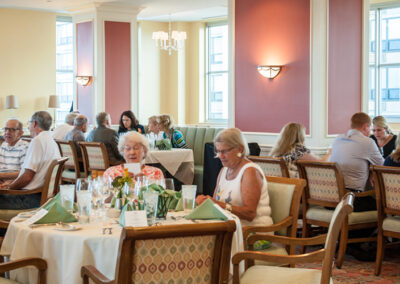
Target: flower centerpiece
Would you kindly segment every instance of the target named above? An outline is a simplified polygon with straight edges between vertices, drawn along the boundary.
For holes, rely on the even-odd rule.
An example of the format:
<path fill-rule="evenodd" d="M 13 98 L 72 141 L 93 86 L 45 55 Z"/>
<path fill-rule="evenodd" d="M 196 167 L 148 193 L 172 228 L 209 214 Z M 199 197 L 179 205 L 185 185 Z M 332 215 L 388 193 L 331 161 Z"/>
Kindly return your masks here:
<path fill-rule="evenodd" d="M 124 168 L 124 172 L 123 176 L 119 176 L 115 178 L 112 182 L 112 185 L 114 189 L 114 195 L 111 202 L 111 207 L 113 208 L 120 209 L 124 206 L 129 203 L 129 200 L 133 198 L 132 193 L 128 191 L 130 187 L 134 186 L 135 183 L 133 179 L 129 176 L 127 168 Z M 127 186 L 129 188 L 124 188 Z"/>

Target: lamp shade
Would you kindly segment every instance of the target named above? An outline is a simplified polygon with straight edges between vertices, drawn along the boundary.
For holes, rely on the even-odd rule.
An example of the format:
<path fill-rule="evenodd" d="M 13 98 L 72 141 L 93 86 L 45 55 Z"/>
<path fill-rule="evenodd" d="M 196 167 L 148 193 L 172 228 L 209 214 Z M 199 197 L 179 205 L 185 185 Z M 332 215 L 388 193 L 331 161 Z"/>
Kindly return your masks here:
<path fill-rule="evenodd" d="M 18 100 L 16 96 L 14 95 L 10 95 L 6 97 L 6 104 L 5 108 L 8 109 L 17 109 L 19 107 L 18 102 Z"/>
<path fill-rule="evenodd" d="M 49 100 L 48 108 L 58 108 L 60 107 L 59 98 L 57 95 L 50 95 Z"/>

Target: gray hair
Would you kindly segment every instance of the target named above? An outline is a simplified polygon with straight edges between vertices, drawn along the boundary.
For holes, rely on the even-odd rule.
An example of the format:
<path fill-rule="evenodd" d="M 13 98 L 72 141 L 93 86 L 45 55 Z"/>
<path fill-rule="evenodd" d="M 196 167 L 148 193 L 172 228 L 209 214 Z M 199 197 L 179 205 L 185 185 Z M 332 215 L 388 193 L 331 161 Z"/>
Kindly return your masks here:
<path fill-rule="evenodd" d="M 9 121 L 16 121 L 18 125 L 18 130 L 23 130 L 23 126 L 22 121 L 21 123 L 18 119 L 14 118 L 10 118 L 6 121 L 8 122 Z"/>
<path fill-rule="evenodd" d="M 31 120 L 36 122 L 39 128 L 40 128 L 43 130 L 48 131 L 50 128 L 52 124 L 52 118 L 50 114 L 46 111 L 37 111 L 32 115 Z"/>
<path fill-rule="evenodd" d="M 74 126 L 82 126 L 88 123 L 88 120 L 86 116 L 84 115 L 77 115 L 74 120 Z"/>
<path fill-rule="evenodd" d="M 237 128 L 228 128 L 218 133 L 214 139 L 214 144 L 218 142 L 226 144 L 228 147 L 232 147 L 236 148 L 242 145 L 243 149 L 241 153 L 244 157 L 249 155 L 249 150 L 248 145 L 246 139 L 241 131 Z"/>
<path fill-rule="evenodd" d="M 124 149 L 125 146 L 128 141 L 142 145 L 144 149 L 144 157 L 146 157 L 147 153 L 149 150 L 149 143 L 145 136 L 135 131 L 130 131 L 120 136 L 119 140 L 118 147 L 119 152 L 123 155 Z"/>
<path fill-rule="evenodd" d="M 76 113 L 68 113 L 65 117 L 65 123 L 69 124 L 70 125 L 74 125 L 74 119 L 79 115 Z"/>
<path fill-rule="evenodd" d="M 105 125 L 106 122 L 109 118 L 109 114 L 106 112 L 101 112 L 97 114 L 96 118 L 96 122 L 98 126 L 102 126 Z"/>

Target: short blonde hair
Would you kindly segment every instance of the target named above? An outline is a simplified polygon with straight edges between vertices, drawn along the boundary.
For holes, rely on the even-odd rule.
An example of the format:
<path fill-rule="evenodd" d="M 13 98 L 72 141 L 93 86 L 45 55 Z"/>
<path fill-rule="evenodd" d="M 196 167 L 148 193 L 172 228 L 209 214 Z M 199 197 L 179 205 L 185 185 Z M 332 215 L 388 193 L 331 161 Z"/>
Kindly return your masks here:
<path fill-rule="evenodd" d="M 271 151 L 270 155 L 274 157 L 280 157 L 291 152 L 298 145 L 304 145 L 305 141 L 305 127 L 298 123 L 294 123 L 292 122 L 285 125 L 282 129 L 279 137 L 277 142 Z"/>
<path fill-rule="evenodd" d="M 392 132 L 389 127 L 386 120 L 383 116 L 375 116 L 372 121 L 373 125 L 377 127 L 384 128 L 388 134 L 392 134 Z"/>
<path fill-rule="evenodd" d="M 144 158 L 145 158 L 150 147 L 149 148 L 149 143 L 145 136 L 135 131 L 130 131 L 120 136 L 118 145 L 118 149 L 122 156 L 124 155 L 124 148 L 126 144 L 128 141 L 142 145 L 144 149 Z"/>
<path fill-rule="evenodd" d="M 159 124 L 160 123 L 160 119 L 159 116 L 154 116 L 156 115 L 149 117 L 148 120 L 149 123 Z"/>
<path fill-rule="evenodd" d="M 223 143 L 227 145 L 228 147 L 232 147 L 236 148 L 240 146 L 242 146 L 243 149 L 241 153 L 244 157 L 249 155 L 249 150 L 248 145 L 246 139 L 241 131 L 237 128 L 229 128 L 219 132 L 214 139 L 214 144 L 218 142 L 219 143 Z"/>

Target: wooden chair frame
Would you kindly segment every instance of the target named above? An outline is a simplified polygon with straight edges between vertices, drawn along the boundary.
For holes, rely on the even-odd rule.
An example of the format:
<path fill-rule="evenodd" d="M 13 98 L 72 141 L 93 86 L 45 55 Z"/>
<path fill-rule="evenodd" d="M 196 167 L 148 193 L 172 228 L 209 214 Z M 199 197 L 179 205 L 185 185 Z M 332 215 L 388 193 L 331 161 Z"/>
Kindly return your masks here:
<path fill-rule="evenodd" d="M 104 143 L 98 142 L 78 142 L 78 144 L 81 148 L 83 162 L 84 166 L 84 171 L 86 179 L 89 175 L 89 172 L 94 171 L 92 170 L 103 171 L 110 167 L 110 163 L 107 151 L 105 146 Z M 90 164 L 87 148 L 85 147 L 99 147 L 101 150 L 103 156 L 105 167 L 103 168 L 99 168 L 91 167 Z"/>
<path fill-rule="evenodd" d="M 260 233 L 275 232 L 288 227 L 287 233 L 287 237 L 295 238 L 297 231 L 297 225 L 301 196 L 302 198 L 303 191 L 306 185 L 306 181 L 303 179 L 299 179 L 283 177 L 278 177 L 266 176 L 267 181 L 275 183 L 291 184 L 295 185 L 294 192 L 292 198 L 289 216 L 277 223 L 269 226 L 248 226 L 242 228 L 243 232 L 244 247 L 248 247 L 252 252 L 255 241 L 248 235 L 251 233 Z M 296 246 L 291 246 L 286 248 L 289 254 L 294 254 Z M 246 268 L 254 264 L 254 260 L 250 260 L 246 264 Z"/>
<path fill-rule="evenodd" d="M 302 201 L 303 209 L 302 207 L 303 222 L 302 237 L 304 238 L 308 236 L 308 226 L 313 225 L 329 228 L 330 222 L 325 222 L 318 220 L 306 219 L 306 213 L 310 205 L 315 205 L 325 207 L 335 208 L 339 202 L 323 201 L 310 198 L 307 173 L 305 169 L 306 167 L 310 167 L 331 169 L 335 171 L 337 185 L 339 192 L 339 199 L 342 199 L 343 197 L 348 191 L 345 187 L 344 183 L 344 179 L 336 163 L 328 162 L 306 161 L 298 160 L 297 164 L 299 176 L 307 181 L 307 185 L 303 194 Z M 346 217 L 343 223 L 340 238 L 339 250 L 336 263 L 338 268 L 341 268 L 348 243 L 358 243 L 363 242 L 376 241 L 376 237 L 354 238 L 348 238 L 348 230 L 355 230 L 367 228 L 374 228 L 377 226 L 377 222 L 362 223 L 350 225 L 348 223 L 348 217 Z M 375 190 L 358 193 L 354 193 L 355 198 L 375 195 Z"/>
<path fill-rule="evenodd" d="M 75 183 L 78 178 L 80 178 L 79 158 L 78 157 L 76 147 L 74 142 L 72 141 L 59 140 L 55 140 L 59 148 L 60 153 L 63 158 L 65 156 L 64 155 L 61 144 L 62 145 L 67 145 L 71 148 L 72 154 L 72 158 L 74 165 L 72 166 L 64 164 L 64 170 L 69 170 L 71 169 L 75 171 L 75 179 L 66 178 L 62 177 L 62 172 L 61 175 L 61 183 L 65 182 L 70 183 Z"/>
<path fill-rule="evenodd" d="M 234 221 L 226 221 L 228 222 L 190 224 L 170 225 L 152 227 L 146 227 L 136 228 L 128 227 L 123 229 L 121 237 L 114 281 L 107 278 L 93 266 L 83 266 L 81 270 L 81 274 L 84 284 L 89 284 L 89 277 L 93 282 L 98 284 L 115 283 L 125 284 L 132 283 L 133 265 L 133 260 L 132 253 L 134 250 L 136 240 L 145 240 L 166 238 L 196 236 L 213 235 L 217 236 L 214 251 L 214 260 L 212 270 L 211 283 L 227 283 L 229 276 L 229 263 L 233 233 L 236 229 L 236 225 Z"/>
<path fill-rule="evenodd" d="M 277 164 L 280 166 L 282 174 L 282 177 L 286 177 L 288 178 L 290 177 L 288 168 L 283 158 L 270 157 L 264 156 L 248 156 L 248 159 L 255 163 Z"/>
<path fill-rule="evenodd" d="M 384 257 L 384 252 L 386 245 L 385 241 L 385 237 L 390 237 L 400 239 L 400 233 L 391 231 L 383 230 L 383 220 L 389 215 L 400 216 L 400 210 L 390 209 L 387 207 L 386 200 L 386 189 L 383 177 L 383 174 L 386 173 L 400 175 L 400 168 L 396 167 L 376 166 L 372 165 L 371 168 L 373 175 L 375 183 L 375 187 L 377 191 L 376 198 L 377 207 L 378 213 L 378 230 L 377 251 L 375 271 L 375 275 L 379 275 L 381 273 L 382 261 Z M 395 244 L 398 245 L 398 242 Z M 400 189 L 400 183 L 399 186 Z"/>
<path fill-rule="evenodd" d="M 41 197 L 40 206 L 44 204 L 48 199 L 49 185 L 51 180 L 53 168 L 59 165 L 56 175 L 54 184 L 53 195 L 57 194 L 59 186 L 61 174 L 63 169 L 64 163 L 69 159 L 65 156 L 64 158 L 56 159 L 52 161 L 48 169 L 43 186 L 35 189 L 13 189 L 8 190 L 0 189 L 0 194 L 19 195 L 28 195 L 37 193 L 41 193 Z M 4 220 L 0 220 L 0 228 L 7 228 L 9 223 L 8 221 Z"/>
<path fill-rule="evenodd" d="M 24 258 L 4 263 L 0 263 L 0 273 L 3 273 L 8 271 L 17 269 L 28 266 L 33 266 L 37 268 L 39 273 L 38 274 L 37 284 L 45 284 L 47 283 L 46 278 L 47 262 L 43 259 L 39 258 L 27 257 L 29 258 Z"/>
<path fill-rule="evenodd" d="M 292 246 L 295 245 L 312 245 L 325 243 L 325 248 L 310 253 L 298 255 L 288 255 L 288 256 L 258 252 L 247 251 L 236 253 L 232 258 L 232 262 L 234 266 L 233 284 L 240 284 L 239 273 L 239 263 L 243 260 L 249 259 L 273 262 L 278 263 L 294 265 L 300 263 L 314 262 L 322 260 L 321 284 L 326 284 L 330 283 L 333 265 L 332 264 L 335 253 L 336 244 L 341 226 L 345 219 L 353 210 L 354 193 L 348 193 L 339 204 L 342 206 L 338 208 L 339 211 L 335 219 L 330 228 L 330 232 L 326 235 L 322 235 L 312 238 L 294 238 L 281 236 L 267 235 L 254 235 L 250 237 L 252 242 L 259 240 L 268 240 L 274 242 L 280 242 L 284 244 Z M 325 238 L 329 235 L 328 239 Z"/>

